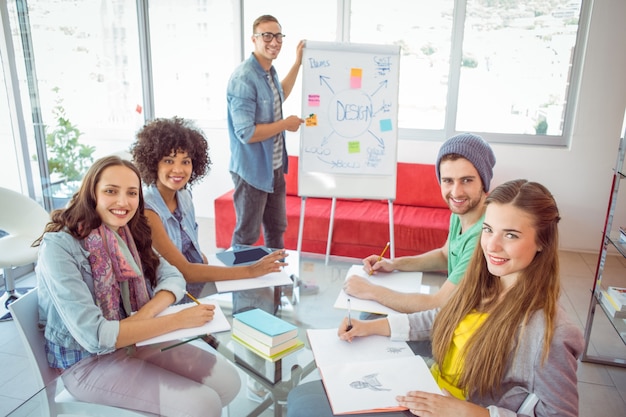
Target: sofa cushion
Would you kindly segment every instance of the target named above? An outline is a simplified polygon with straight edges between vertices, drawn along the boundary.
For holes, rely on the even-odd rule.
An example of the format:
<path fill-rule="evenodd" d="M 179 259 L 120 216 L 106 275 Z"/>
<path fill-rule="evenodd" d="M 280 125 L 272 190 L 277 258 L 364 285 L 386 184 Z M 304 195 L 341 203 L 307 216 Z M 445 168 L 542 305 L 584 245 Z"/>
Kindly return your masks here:
<path fill-rule="evenodd" d="M 370 246 L 376 248 L 383 247 L 389 239 L 389 215 L 387 203 L 378 201 L 351 202 L 346 201 L 338 201 L 336 206 L 333 236 L 333 243 L 342 243 L 365 246 Z M 394 237 L 396 250 L 401 248 L 412 250 L 415 255 L 443 245 L 447 238 L 450 213 L 449 209 L 417 207 L 394 204 Z M 372 253 L 363 253 L 362 258 Z"/>
<path fill-rule="evenodd" d="M 447 237 L 450 213 L 442 198 L 435 174 L 434 165 L 398 163 L 398 187 L 397 198 L 393 203 L 394 218 L 395 256 L 415 255 L 443 246 Z M 338 198 L 336 202 L 333 233 L 330 254 L 360 258 L 379 252 L 389 238 L 389 218 L 388 201 Z M 306 252 L 326 253 L 332 199 L 328 198 L 307 197 L 305 207 L 305 218 L 302 236 L 302 250 Z M 302 199 L 298 196 L 298 156 L 289 156 L 289 172 L 286 176 L 287 188 L 286 206 L 288 226 L 284 236 L 285 248 L 297 249 L 298 231 Z M 232 196 L 234 190 L 230 190 L 215 200 L 215 220 L 216 244 L 218 248 L 226 248 L 230 246 L 235 223 L 235 216 Z M 263 244 L 262 234 L 255 245 Z"/>
<path fill-rule="evenodd" d="M 441 195 L 440 187 L 436 177 L 435 168 L 433 164 L 423 164 L 405 163 L 399 162 L 397 165 L 397 180 L 396 199 L 393 204 L 422 207 L 443 208 L 448 208 Z"/>
<path fill-rule="evenodd" d="M 286 186 L 286 195 L 298 196 L 298 156 L 288 156 L 288 172 L 285 176 Z"/>

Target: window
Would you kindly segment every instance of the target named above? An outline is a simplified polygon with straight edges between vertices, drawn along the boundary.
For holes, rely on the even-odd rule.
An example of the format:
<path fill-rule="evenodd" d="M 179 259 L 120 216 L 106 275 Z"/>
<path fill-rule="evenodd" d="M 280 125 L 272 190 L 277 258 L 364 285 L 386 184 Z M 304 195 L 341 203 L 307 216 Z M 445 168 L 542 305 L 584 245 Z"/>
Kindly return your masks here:
<path fill-rule="evenodd" d="M 387 0 L 384 4 L 385 13 L 379 13 L 372 15 L 371 11 L 383 5 L 373 0 L 353 1 L 350 19 L 350 41 L 358 43 L 385 44 L 401 45 L 398 126 L 404 129 L 444 130 L 445 122 L 452 33 L 453 25 L 454 1 L 450 0 L 411 3 L 411 8 L 418 8 L 407 14 L 407 2 L 399 0 Z"/>
<path fill-rule="evenodd" d="M 204 128 L 226 129 L 226 85 L 234 67 L 251 53 L 250 31 L 253 20 L 261 14 L 273 14 L 282 23 L 286 36 L 280 58 L 274 63 L 281 77 L 286 75 L 294 61 L 297 42 L 301 39 L 401 45 L 399 108 L 400 139 L 442 140 L 460 131 L 473 131 L 486 137 L 489 141 L 546 145 L 566 145 L 571 131 L 581 60 L 577 47 L 584 46 L 591 2 L 576 0 L 533 2 L 518 0 L 445 0 L 413 2 L 408 0 L 321 0 L 308 4 L 286 0 L 239 0 L 178 2 L 171 0 L 28 0 L 0 3 L 8 12 L 11 33 L 23 109 L 25 129 L 1 119 L 1 137 L 29 136 L 12 140 L 16 153 L 23 155 L 17 165 L 32 161 L 32 168 L 18 167 L 22 189 L 39 189 L 39 170 L 44 189 L 59 179 L 41 169 L 54 150 L 41 151 L 46 136 L 57 124 L 59 109 L 80 134 L 80 143 L 93 148 L 93 158 L 126 150 L 144 121 L 144 106 L 156 117 L 180 116 L 196 120 Z M 285 114 L 301 113 L 301 76 L 284 107 Z M 146 44 L 152 48 L 143 56 L 140 50 L 140 26 L 147 16 L 151 26 Z M 152 76 L 153 94 L 144 94 L 143 76 Z M 144 57 L 151 57 L 151 65 L 142 65 Z M 8 109 L 15 97 L 8 94 Z"/>
<path fill-rule="evenodd" d="M 235 35 L 235 0 L 208 2 L 204 1 L 190 2 L 174 2 L 170 0 L 151 0 L 149 4 L 150 24 L 150 38 L 154 92 L 155 117 L 169 117 L 178 116 L 196 120 L 202 127 L 224 127 L 226 118 L 226 85 L 233 67 L 239 62 L 238 39 Z"/>
<path fill-rule="evenodd" d="M 580 1 L 550 7 L 547 3 L 515 2 L 510 6 L 503 2 L 486 2 L 471 0 L 467 4 L 458 99 L 457 130 L 533 135 L 540 134 L 559 136 L 563 134 L 563 118 L 567 101 L 568 85 L 577 33 Z"/>
<path fill-rule="evenodd" d="M 27 14 L 25 1 L 18 0 L 9 4 L 9 13 L 16 23 L 12 30 L 13 42 L 22 90 L 30 95 L 30 101 L 23 98 L 24 107 L 30 105 L 33 125 L 30 129 L 35 132 L 35 140 L 45 144 L 47 154 L 37 153 L 37 159 L 48 162 L 49 172 L 40 172 L 44 198 L 52 197 L 52 209 L 63 206 L 77 187 L 93 158 L 127 150 L 137 128 L 143 121 L 137 110 L 142 102 L 138 45 L 136 7 L 123 7 L 128 2 L 121 0 L 103 1 L 95 0 L 59 1 L 29 0 Z M 63 131 L 52 138 L 54 131 Z M 79 152 L 87 157 L 78 157 Z"/>
<path fill-rule="evenodd" d="M 379 9 L 384 5 L 373 0 L 351 1 L 350 28 L 350 42 L 399 44 L 401 48 L 399 127 L 404 131 L 402 137 L 434 138 L 441 139 L 462 131 L 471 131 L 483 134 L 492 141 L 510 141 L 520 143 L 567 144 L 568 114 L 572 112 L 573 95 L 569 88 L 577 72 L 574 62 L 576 45 L 580 30 L 581 1 L 529 2 L 520 0 L 494 1 L 481 0 L 422 2 L 411 3 L 412 11 L 407 13 L 407 2 L 402 0 L 388 0 L 384 3 L 385 13 L 372 14 L 370 10 Z"/>
<path fill-rule="evenodd" d="M 9 107 L 9 98 L 6 86 L 7 80 L 4 76 L 4 69 L 2 65 L 3 60 L 0 60 L 0 141 L 3 145 L 3 152 L 0 152 L 0 167 L 2 175 L 0 175 L 0 187 L 6 188 L 21 192 L 21 180 L 25 180 L 15 173 L 22 172 L 17 162 L 22 159 L 17 151 L 14 140 L 18 136 L 13 134 L 12 126 L 11 113 Z"/>

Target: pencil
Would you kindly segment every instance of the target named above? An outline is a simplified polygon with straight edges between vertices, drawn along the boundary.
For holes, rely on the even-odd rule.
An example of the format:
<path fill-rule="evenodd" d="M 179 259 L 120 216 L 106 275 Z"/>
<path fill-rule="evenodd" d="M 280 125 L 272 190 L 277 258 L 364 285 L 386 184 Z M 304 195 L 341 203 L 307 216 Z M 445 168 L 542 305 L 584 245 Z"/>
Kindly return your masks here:
<path fill-rule="evenodd" d="M 186 294 L 189 298 L 197 304 L 199 305 L 202 303 L 187 291 Z"/>
<path fill-rule="evenodd" d="M 203 336 L 197 336 L 192 338 L 191 338 L 168 346 L 160 349 L 161 352 L 167 351 L 168 350 L 182 345 L 198 339 L 202 337 Z"/>
<path fill-rule="evenodd" d="M 353 327 L 351 321 L 351 310 L 350 301 L 349 297 L 347 301 L 348 311 L 347 315 L 348 321 L 346 331 L 350 331 L 352 328 Z"/>
<path fill-rule="evenodd" d="M 377 263 L 381 261 L 383 258 L 386 252 L 390 245 L 390 242 L 387 242 L 387 243 L 383 250 L 379 256 L 377 260 Z M 373 271 L 374 270 L 370 270 L 369 275 L 372 275 Z"/>

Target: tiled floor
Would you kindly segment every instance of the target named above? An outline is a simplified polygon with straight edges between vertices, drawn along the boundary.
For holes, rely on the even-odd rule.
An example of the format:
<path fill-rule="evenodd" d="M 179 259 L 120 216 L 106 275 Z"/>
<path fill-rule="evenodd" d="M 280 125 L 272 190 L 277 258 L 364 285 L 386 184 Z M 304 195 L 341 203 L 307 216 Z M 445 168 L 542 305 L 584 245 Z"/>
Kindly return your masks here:
<path fill-rule="evenodd" d="M 580 417 L 606 417 L 626 416 L 626 368 L 580 362 L 579 371 Z M 317 261 L 306 262 L 301 265 L 301 278 L 308 280 L 318 280 L 324 290 L 315 295 L 302 297 L 298 315 L 300 327 L 331 327 L 339 323 L 343 314 L 332 307 L 346 272 L 345 266 L 325 265 L 321 255 Z M 13 322 L 2 322 L 0 326 L 0 363 L 2 367 L 0 374 L 0 416 L 4 416 L 35 392 L 27 362 Z M 562 303 L 572 318 L 583 330 L 587 316 L 590 294 L 597 258 L 595 254 L 561 252 L 561 269 L 563 289 Z M 626 359 L 626 347 L 602 313 L 597 311 L 589 352 Z M 606 263 L 604 283 L 624 286 L 626 275 L 626 259 L 618 256 L 609 256 Z M 234 417 L 245 416 L 257 404 L 246 399 L 245 383 L 241 393 L 229 407 L 229 416 Z M 200 242 L 206 253 L 214 251 L 213 226 L 212 219 L 199 219 L 200 230 L 204 240 Z M 18 286 L 29 286 L 35 280 L 32 276 L 18 282 Z M 273 416 L 273 412 L 268 410 L 260 416 L 265 417 Z M 435 282 L 442 279 L 434 274 L 429 277 Z M 242 375 L 242 382 L 247 379 Z"/>

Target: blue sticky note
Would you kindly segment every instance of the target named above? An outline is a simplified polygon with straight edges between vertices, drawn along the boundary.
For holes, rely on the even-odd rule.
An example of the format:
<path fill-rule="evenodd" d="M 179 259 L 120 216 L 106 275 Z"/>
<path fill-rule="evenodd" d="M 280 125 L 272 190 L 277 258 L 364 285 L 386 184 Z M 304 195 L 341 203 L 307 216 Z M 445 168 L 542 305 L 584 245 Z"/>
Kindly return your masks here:
<path fill-rule="evenodd" d="M 392 130 L 392 123 L 390 119 L 382 119 L 384 120 L 380 120 L 380 130 L 383 132 Z"/>

